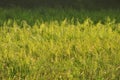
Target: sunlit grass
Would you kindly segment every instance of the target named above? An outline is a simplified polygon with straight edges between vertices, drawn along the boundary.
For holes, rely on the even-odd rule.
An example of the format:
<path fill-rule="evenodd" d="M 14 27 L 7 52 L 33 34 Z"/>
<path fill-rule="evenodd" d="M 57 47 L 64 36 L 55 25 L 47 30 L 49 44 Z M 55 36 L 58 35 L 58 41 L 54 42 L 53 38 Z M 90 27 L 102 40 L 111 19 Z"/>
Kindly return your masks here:
<path fill-rule="evenodd" d="M 22 25 L 20 25 L 15 21 L 12 22 L 10 19 L 9 21 L 4 23 L 4 25 L 0 27 L 0 79 L 3 80 L 57 80 L 118 80 L 120 79 L 119 74 L 120 76 L 120 45 L 119 47 L 120 41 L 120 23 L 114 23 L 114 21 L 107 20 L 105 24 L 103 24 L 100 22 L 93 24 L 93 23 L 90 19 L 86 19 L 83 23 L 80 23 L 79 21 L 75 24 L 69 23 L 66 18 L 65 20 L 64 20 L 59 23 L 58 21 L 44 22 L 40 23 L 38 22 L 33 25 L 34 26 L 29 25 L 26 21 L 22 21 Z"/>

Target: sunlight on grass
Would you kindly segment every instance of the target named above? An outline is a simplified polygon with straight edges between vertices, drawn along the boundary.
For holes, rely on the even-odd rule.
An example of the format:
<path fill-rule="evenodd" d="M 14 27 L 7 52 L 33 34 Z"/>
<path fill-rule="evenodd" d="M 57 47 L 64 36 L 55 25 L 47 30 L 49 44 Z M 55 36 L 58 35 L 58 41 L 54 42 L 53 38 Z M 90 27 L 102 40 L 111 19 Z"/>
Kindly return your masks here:
<path fill-rule="evenodd" d="M 111 79 L 116 80 L 120 79 L 119 74 L 120 76 L 120 45 L 119 47 L 120 41 L 120 23 L 115 23 L 111 21 L 106 21 L 105 25 L 100 22 L 93 24 L 93 20 L 87 19 L 82 23 L 78 22 L 75 23 L 77 24 L 71 24 L 65 19 L 59 23 L 58 21 L 44 22 L 40 23 L 38 22 L 31 26 L 25 21 L 22 22 L 22 25 L 19 25 L 16 21 L 8 20 L 10 21 L 4 23 L 4 25 L 0 27 L 0 79 L 5 80 L 19 80 L 23 79 L 28 80 L 107 80 Z"/>

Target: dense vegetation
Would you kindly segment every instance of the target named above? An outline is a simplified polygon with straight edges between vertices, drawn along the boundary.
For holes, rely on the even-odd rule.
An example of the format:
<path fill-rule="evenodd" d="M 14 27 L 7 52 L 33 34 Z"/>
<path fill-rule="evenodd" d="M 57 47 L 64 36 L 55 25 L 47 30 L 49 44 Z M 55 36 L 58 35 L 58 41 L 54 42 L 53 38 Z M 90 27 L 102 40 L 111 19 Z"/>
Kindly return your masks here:
<path fill-rule="evenodd" d="M 111 20 L 111 21 L 115 21 L 115 23 L 119 23 L 120 21 L 120 10 L 118 9 L 114 10 L 110 9 L 106 11 L 105 9 L 97 10 L 87 10 L 83 9 L 79 10 L 68 8 L 63 8 L 65 9 L 59 8 L 54 9 L 52 8 L 40 8 L 26 9 L 22 8 L 24 9 L 17 7 L 19 8 L 5 8 L 7 9 L 0 8 L 0 25 L 2 25 L 10 20 L 11 20 L 11 23 L 15 20 L 19 25 L 23 23 L 22 22 L 24 19 L 28 24 L 32 26 L 36 21 L 41 23 L 42 22 L 48 22 L 57 20 L 59 22 L 64 21 L 62 20 L 67 19 L 70 23 L 72 19 L 72 23 L 76 23 L 78 21 L 82 23 L 83 23 L 86 18 L 90 18 L 93 22 L 94 23 L 96 23 L 100 21 L 101 23 L 105 23 L 108 18 L 112 19 Z"/>
<path fill-rule="evenodd" d="M 65 9 L 67 10 L 59 9 L 35 9 L 29 10 L 17 8 L 18 9 L 2 9 L 1 7 L 0 12 L 0 79 L 3 80 L 119 80 L 120 78 L 120 45 L 119 47 L 120 41 L 120 10 L 113 10 L 89 11 L 83 10 L 79 11 L 71 9 Z"/>

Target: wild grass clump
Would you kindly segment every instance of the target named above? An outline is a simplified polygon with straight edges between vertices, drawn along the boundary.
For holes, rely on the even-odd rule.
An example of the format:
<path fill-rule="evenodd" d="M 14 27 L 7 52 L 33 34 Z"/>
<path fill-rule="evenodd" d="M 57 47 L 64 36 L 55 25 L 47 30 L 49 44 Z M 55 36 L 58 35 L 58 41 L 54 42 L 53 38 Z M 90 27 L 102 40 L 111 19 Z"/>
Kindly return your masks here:
<path fill-rule="evenodd" d="M 113 22 L 108 20 L 104 25 L 100 22 L 99 22 L 95 24 L 89 19 L 85 20 L 82 24 L 79 21 L 74 24 L 70 24 L 66 19 L 60 22 L 56 21 L 44 22 L 41 23 L 37 22 L 32 26 L 30 25 L 25 21 L 22 22 L 22 26 L 17 23 L 17 21 L 9 22 L 5 22 L 3 26 L 0 27 L 0 79 L 3 80 L 119 80 L 120 78 L 120 45 L 119 47 L 120 41 L 120 23 L 114 23 L 114 20 Z"/>

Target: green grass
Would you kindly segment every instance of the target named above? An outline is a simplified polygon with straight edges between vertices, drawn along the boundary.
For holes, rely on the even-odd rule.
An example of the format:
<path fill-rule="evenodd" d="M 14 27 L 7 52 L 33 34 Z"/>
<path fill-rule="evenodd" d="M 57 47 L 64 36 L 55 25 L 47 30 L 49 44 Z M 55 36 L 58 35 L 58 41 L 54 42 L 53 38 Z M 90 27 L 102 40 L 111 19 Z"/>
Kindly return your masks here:
<path fill-rule="evenodd" d="M 83 10 L 85 9 L 81 10 L 69 9 L 64 8 L 66 9 L 58 8 L 60 9 L 44 8 L 40 8 L 34 9 L 36 8 L 30 9 L 14 8 L 13 9 L 9 8 L 11 9 L 7 8 L 9 9 L 0 8 L 0 25 L 3 25 L 4 22 L 10 20 L 8 19 L 14 20 L 20 24 L 22 23 L 20 22 L 24 20 L 27 21 L 29 25 L 34 25 L 35 22 L 38 21 L 41 23 L 42 22 L 48 22 L 57 20 L 59 22 L 63 21 L 64 19 L 68 19 L 70 23 L 72 19 L 73 20 L 72 23 L 74 20 L 74 24 L 76 21 L 85 22 L 83 21 L 87 18 L 91 18 L 91 20 L 95 23 L 99 22 L 100 20 L 103 24 L 105 22 L 108 17 L 112 20 L 114 20 L 115 19 L 117 23 L 120 22 L 120 12 L 119 8 L 118 10 L 111 10 L 113 9 L 106 10 L 102 9 L 104 10 Z"/>
<path fill-rule="evenodd" d="M 3 11 L 0 15 L 4 15 L 0 17 L 2 25 L 0 27 L 0 79 L 3 80 L 119 80 L 120 78 L 120 45 L 119 47 L 120 41 L 120 24 L 118 19 L 114 18 L 118 21 L 117 23 L 109 18 L 105 18 L 107 20 L 96 18 L 96 20 L 100 21 L 95 23 L 95 21 L 90 19 L 89 18 L 85 19 L 81 22 L 79 20 L 75 22 L 69 17 L 71 13 L 74 13 L 74 9 L 69 15 L 69 13 L 60 11 L 62 13 L 55 12 L 55 16 L 51 17 L 49 13 L 53 11 L 54 14 L 54 10 L 48 10 L 48 17 L 45 18 L 41 17 L 43 19 L 47 19 L 44 21 L 37 20 L 37 17 L 33 18 L 33 17 L 38 15 L 39 11 L 34 10 L 30 12 L 31 14 L 25 10 L 17 13 L 11 18 L 7 20 L 5 17 L 6 16 L 6 12 L 13 14 L 15 13 L 10 13 L 18 10 L 7 10 L 1 9 L 1 11 L 4 10 Z M 90 12 L 90 14 L 86 11 L 87 12 L 83 15 L 93 15 L 92 13 L 97 14 L 99 15 L 99 11 L 95 13 L 94 12 Z M 32 21 L 32 26 L 29 22 L 29 18 L 32 14 L 33 15 L 30 22 Z M 107 10 L 106 13 L 100 11 L 101 15 L 105 16 L 104 15 L 105 13 L 107 17 Z M 71 18 L 75 16 L 80 13 L 75 12 Z M 67 18 L 65 19 L 60 16 L 64 15 L 62 16 Z M 116 14 L 113 12 L 108 14 Z M 115 15 L 112 15 L 113 18 Z M 85 18 L 84 16 L 82 17 Z"/>

